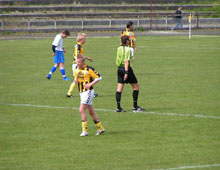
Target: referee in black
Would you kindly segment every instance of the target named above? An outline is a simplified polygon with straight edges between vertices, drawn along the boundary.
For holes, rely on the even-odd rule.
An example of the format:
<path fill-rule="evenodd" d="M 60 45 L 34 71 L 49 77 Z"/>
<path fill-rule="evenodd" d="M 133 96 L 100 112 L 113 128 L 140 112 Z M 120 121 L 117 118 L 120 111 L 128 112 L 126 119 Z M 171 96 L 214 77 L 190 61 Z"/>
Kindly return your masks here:
<path fill-rule="evenodd" d="M 118 47 L 116 57 L 116 64 L 118 67 L 118 85 L 116 94 L 117 110 L 115 111 L 120 112 L 125 112 L 125 111 L 121 106 L 120 104 L 121 100 L 121 95 L 124 87 L 124 83 L 130 83 L 133 88 L 133 112 L 142 112 L 145 110 L 139 106 L 138 105 L 139 83 L 138 85 L 138 83 L 135 75 L 132 68 L 132 63 L 131 50 L 128 46 L 130 43 L 129 36 L 125 36 L 121 37 L 121 45 L 122 46 Z"/>

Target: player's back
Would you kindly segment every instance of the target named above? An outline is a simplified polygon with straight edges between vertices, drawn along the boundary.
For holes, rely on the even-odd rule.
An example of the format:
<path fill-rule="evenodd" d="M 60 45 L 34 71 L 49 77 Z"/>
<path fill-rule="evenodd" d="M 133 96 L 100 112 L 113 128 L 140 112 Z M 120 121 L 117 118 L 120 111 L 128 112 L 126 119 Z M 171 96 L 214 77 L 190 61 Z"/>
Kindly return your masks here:
<path fill-rule="evenodd" d="M 55 37 L 53 42 L 52 45 L 56 46 L 56 50 L 61 51 L 63 51 L 63 39 L 61 35 L 62 34 L 57 34 L 56 37 Z"/>
<path fill-rule="evenodd" d="M 116 65 L 120 67 L 123 67 L 124 66 L 124 62 L 127 60 L 130 60 L 131 55 L 131 51 L 129 47 L 125 46 L 121 46 L 117 48 L 116 61 Z"/>

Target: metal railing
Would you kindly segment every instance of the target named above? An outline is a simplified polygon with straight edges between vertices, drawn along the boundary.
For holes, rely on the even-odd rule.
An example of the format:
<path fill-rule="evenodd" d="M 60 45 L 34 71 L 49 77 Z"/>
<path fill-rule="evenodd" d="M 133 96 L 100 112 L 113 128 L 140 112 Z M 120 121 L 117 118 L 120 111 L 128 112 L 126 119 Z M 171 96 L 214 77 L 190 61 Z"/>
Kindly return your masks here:
<path fill-rule="evenodd" d="M 133 21 L 137 29 L 144 30 L 150 30 L 148 29 L 157 30 L 168 30 L 172 28 L 176 23 L 173 15 L 163 15 L 165 16 L 158 15 L 154 15 L 151 22 L 150 17 L 141 17 L 137 16 L 136 18 L 129 18 L 117 19 L 112 17 L 100 19 L 59 19 L 47 17 L 33 18 L 28 18 L 12 19 L 8 19 L 1 18 L 0 22 L 0 26 L 1 30 L 0 31 L 33 31 L 50 30 L 48 31 L 58 30 L 66 28 L 72 30 L 92 30 L 97 31 L 105 29 L 106 30 L 116 30 L 124 28 L 124 27 L 128 21 Z M 192 19 L 192 29 L 213 28 L 220 28 L 220 16 L 217 18 L 203 18 L 199 15 L 195 15 Z M 188 16 L 183 16 L 182 25 L 183 23 L 183 29 L 188 29 Z"/>

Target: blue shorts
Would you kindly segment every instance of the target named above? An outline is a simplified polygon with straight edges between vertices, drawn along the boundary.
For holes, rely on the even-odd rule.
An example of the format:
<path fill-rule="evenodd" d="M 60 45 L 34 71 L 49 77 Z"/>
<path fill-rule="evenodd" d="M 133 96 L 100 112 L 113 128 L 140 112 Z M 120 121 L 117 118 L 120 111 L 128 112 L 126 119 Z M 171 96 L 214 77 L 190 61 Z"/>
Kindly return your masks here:
<path fill-rule="evenodd" d="M 65 62 L 64 53 L 63 51 L 57 51 L 56 49 L 56 55 L 54 57 L 54 63 L 58 64 L 59 63 L 64 63 Z"/>

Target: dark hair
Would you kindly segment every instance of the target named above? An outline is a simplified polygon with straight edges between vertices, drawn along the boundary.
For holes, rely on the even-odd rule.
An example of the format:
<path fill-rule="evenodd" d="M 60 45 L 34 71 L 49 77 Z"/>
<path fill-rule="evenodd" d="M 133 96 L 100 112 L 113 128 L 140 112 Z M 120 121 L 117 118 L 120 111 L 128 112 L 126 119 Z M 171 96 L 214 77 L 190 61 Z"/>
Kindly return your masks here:
<path fill-rule="evenodd" d="M 134 23 L 131 21 L 130 20 L 127 24 L 127 28 L 131 28 L 129 27 L 132 26 Z"/>
<path fill-rule="evenodd" d="M 122 35 L 121 40 L 122 45 L 126 45 L 127 41 L 129 41 L 129 36 L 123 36 Z"/>
<path fill-rule="evenodd" d="M 66 36 L 70 36 L 70 34 L 68 30 L 65 30 L 61 33 L 68 35 Z"/>

